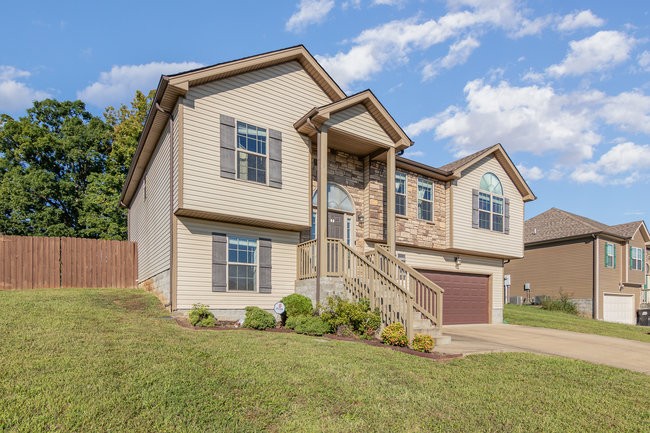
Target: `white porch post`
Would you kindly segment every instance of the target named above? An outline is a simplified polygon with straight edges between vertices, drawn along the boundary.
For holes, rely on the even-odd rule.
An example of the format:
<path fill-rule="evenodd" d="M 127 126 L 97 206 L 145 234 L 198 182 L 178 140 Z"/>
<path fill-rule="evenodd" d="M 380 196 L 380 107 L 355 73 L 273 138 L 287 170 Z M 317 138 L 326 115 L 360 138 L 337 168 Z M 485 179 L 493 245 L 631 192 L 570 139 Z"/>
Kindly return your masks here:
<path fill-rule="evenodd" d="M 316 287 L 316 303 L 320 302 L 321 294 L 321 278 L 327 275 L 327 212 L 328 208 L 327 199 L 327 184 L 328 148 L 328 131 L 327 127 L 323 127 L 317 135 L 317 230 L 316 234 L 317 242 L 317 264 Z"/>
<path fill-rule="evenodd" d="M 395 182 L 396 170 L 396 156 L 395 147 L 388 148 L 387 157 L 387 183 L 386 181 L 387 189 L 387 202 L 386 217 L 387 243 L 391 253 L 396 254 L 395 250 L 396 246 L 395 220 L 396 194 L 396 186 Z"/>

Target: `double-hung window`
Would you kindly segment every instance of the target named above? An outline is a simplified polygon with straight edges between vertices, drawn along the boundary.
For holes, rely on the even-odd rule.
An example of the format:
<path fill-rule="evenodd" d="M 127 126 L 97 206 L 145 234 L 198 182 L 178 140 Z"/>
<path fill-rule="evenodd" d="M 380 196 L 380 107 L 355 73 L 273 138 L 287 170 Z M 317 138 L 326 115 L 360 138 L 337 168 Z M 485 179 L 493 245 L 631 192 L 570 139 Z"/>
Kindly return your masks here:
<path fill-rule="evenodd" d="M 237 178 L 265 184 L 267 181 L 267 130 L 253 125 L 238 121 L 237 124 Z"/>
<path fill-rule="evenodd" d="M 607 242 L 605 244 L 605 267 L 608 268 L 615 268 L 616 266 L 616 249 L 615 244 Z"/>
<path fill-rule="evenodd" d="M 396 179 L 395 183 L 396 187 L 395 202 L 395 212 L 397 215 L 406 216 L 406 195 L 407 181 L 406 174 L 397 172 L 396 175 Z"/>
<path fill-rule="evenodd" d="M 635 247 L 630 247 L 630 269 L 635 270 L 643 270 L 643 249 Z"/>
<path fill-rule="evenodd" d="M 418 178 L 418 218 L 422 220 L 431 221 L 433 220 L 433 186 L 432 181 L 420 178 Z"/>
<path fill-rule="evenodd" d="M 481 178 L 480 185 L 480 189 L 478 192 L 478 227 L 489 230 L 500 232 L 504 232 L 505 200 L 503 196 L 503 188 L 497 176 L 492 173 L 487 173 Z"/>
<path fill-rule="evenodd" d="M 255 292 L 257 289 L 257 240 L 249 238 L 233 236 L 228 236 L 228 291 L 244 291 Z"/>

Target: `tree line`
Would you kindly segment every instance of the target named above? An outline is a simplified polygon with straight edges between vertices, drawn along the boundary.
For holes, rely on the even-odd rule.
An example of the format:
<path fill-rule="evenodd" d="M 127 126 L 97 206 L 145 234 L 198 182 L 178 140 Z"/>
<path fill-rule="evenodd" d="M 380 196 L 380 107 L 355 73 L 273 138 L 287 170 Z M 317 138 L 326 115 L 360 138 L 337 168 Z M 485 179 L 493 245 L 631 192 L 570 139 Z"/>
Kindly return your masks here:
<path fill-rule="evenodd" d="M 101 117 L 90 113 L 82 101 L 58 101 L 54 99 L 35 101 L 25 116 L 15 119 L 6 114 L 0 114 L 0 234 L 28 236 L 63 236 L 108 239 L 127 239 L 126 209 L 119 207 L 119 197 L 149 109 L 154 95 L 154 90 L 147 95 L 138 91 L 129 106 L 122 104 L 119 108 L 107 107 Z"/>

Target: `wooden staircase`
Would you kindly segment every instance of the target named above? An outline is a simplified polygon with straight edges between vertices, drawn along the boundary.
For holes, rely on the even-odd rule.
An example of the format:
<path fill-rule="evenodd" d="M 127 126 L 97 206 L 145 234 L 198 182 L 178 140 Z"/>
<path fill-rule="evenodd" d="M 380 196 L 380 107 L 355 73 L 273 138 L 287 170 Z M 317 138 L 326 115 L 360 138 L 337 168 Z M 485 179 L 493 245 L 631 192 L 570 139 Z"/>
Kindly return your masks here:
<path fill-rule="evenodd" d="M 442 321 L 442 299 L 444 290 L 393 255 L 386 246 L 378 245 L 364 255 L 357 252 L 339 239 L 327 239 L 327 269 L 322 276 L 341 278 L 346 295 L 355 300 L 364 298 L 370 301 L 371 308 L 378 308 L 384 325 L 400 321 L 405 327 L 410 341 L 416 333 L 428 334 L 435 338 L 440 338 Z M 298 245 L 298 280 L 316 278 L 316 250 L 317 246 L 316 241 L 312 240 Z"/>

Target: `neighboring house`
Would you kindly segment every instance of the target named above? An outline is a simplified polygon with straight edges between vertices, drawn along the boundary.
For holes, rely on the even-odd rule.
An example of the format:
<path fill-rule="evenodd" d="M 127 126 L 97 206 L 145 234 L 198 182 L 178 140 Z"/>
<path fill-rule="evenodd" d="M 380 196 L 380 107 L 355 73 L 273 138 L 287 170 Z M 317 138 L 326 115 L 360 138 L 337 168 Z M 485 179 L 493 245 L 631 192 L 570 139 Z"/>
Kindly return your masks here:
<path fill-rule="evenodd" d="M 545 296 L 558 297 L 561 291 L 569 296 L 577 305 L 581 313 L 606 321 L 632 324 L 636 322 L 636 311 L 647 294 L 648 270 L 648 249 L 650 245 L 650 236 L 644 221 L 638 221 L 611 226 L 558 209 L 553 208 L 526 221 L 524 234 L 525 248 L 524 259 L 508 262 L 505 267 L 506 273 L 511 275 L 510 296 L 528 296 L 523 286 L 529 283 L 531 296 Z"/>
<path fill-rule="evenodd" d="M 190 309 L 194 303 L 207 304 L 221 319 L 243 317 L 244 307 L 252 305 L 270 310 L 282 297 L 300 290 L 319 302 L 335 291 L 356 298 L 367 297 L 381 312 L 384 323 L 401 320 L 409 331 L 437 329 L 444 323 L 497 323 L 503 320 L 503 261 L 522 257 L 524 203 L 535 197 L 500 144 L 495 145 L 438 169 L 398 156 L 413 143 L 369 89 L 348 97 L 302 45 L 160 78 L 161 80 L 122 193 L 122 204 L 129 208 L 129 239 L 139 242 L 139 284 L 157 293 L 174 310 Z"/>

